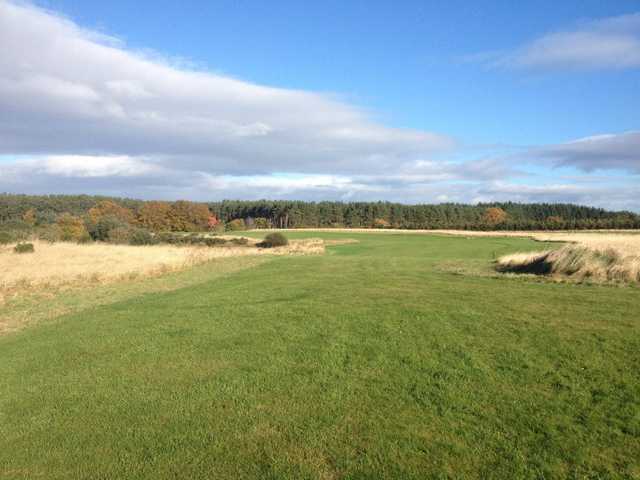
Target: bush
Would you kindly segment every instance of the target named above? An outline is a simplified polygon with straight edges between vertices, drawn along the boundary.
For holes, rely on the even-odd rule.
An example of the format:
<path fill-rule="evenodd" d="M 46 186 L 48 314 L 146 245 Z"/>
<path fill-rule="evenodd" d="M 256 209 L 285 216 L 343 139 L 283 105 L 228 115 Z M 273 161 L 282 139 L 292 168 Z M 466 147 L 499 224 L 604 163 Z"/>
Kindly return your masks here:
<path fill-rule="evenodd" d="M 76 241 L 81 244 L 91 243 L 93 240 L 89 233 L 86 230 Z"/>
<path fill-rule="evenodd" d="M 31 227 L 24 222 L 20 221 L 8 221 L 1 224 L 2 231 L 0 231 L 0 244 L 5 244 L 25 240 L 29 238 L 33 231 Z"/>
<path fill-rule="evenodd" d="M 87 237 L 88 233 L 84 224 L 81 218 L 72 215 L 68 213 L 64 213 L 58 217 L 56 223 L 60 230 L 61 234 L 61 240 L 66 241 L 80 241 Z"/>
<path fill-rule="evenodd" d="M 4 231 L 0 231 L 0 245 L 5 245 L 12 242 L 13 240 L 13 236 L 8 232 Z"/>
<path fill-rule="evenodd" d="M 248 244 L 248 239 L 244 237 L 239 237 L 241 238 L 233 238 L 230 240 L 233 244 L 241 246 L 244 246 Z"/>
<path fill-rule="evenodd" d="M 245 222 L 243 219 L 239 218 L 240 219 L 235 219 L 228 222 L 226 226 L 226 230 L 232 231 L 245 230 L 246 228 Z"/>
<path fill-rule="evenodd" d="M 151 245 L 157 243 L 152 233 L 147 230 L 143 228 L 135 228 L 130 230 L 130 234 L 129 243 L 132 245 Z"/>
<path fill-rule="evenodd" d="M 159 243 L 176 244 L 184 243 L 184 236 L 170 232 L 163 232 L 157 235 L 157 240 Z"/>
<path fill-rule="evenodd" d="M 211 231 L 216 234 L 223 233 L 225 232 L 225 225 L 222 223 L 218 223 Z"/>
<path fill-rule="evenodd" d="M 51 243 L 55 243 L 61 239 L 61 232 L 60 228 L 56 225 L 48 225 L 38 230 L 38 239 Z"/>
<path fill-rule="evenodd" d="M 114 229 L 109 232 L 108 241 L 115 244 L 128 244 L 130 241 L 132 232 L 130 228 L 124 227 L 119 227 Z"/>
<path fill-rule="evenodd" d="M 256 229 L 264 229 L 272 227 L 271 226 L 271 222 L 266 218 L 262 217 L 258 217 L 254 219 L 254 225 Z"/>
<path fill-rule="evenodd" d="M 19 254 L 26 253 L 32 253 L 35 251 L 34 246 L 32 243 L 18 243 L 14 248 L 14 252 Z"/>
<path fill-rule="evenodd" d="M 101 241 L 109 241 L 109 232 L 117 228 L 128 228 L 127 224 L 114 215 L 106 215 L 99 218 L 97 222 L 90 227 L 89 233 L 94 240 Z"/>
<path fill-rule="evenodd" d="M 262 248 L 270 248 L 288 245 L 288 239 L 282 234 L 277 232 L 273 233 L 267 235 L 262 242 L 257 245 Z"/>
<path fill-rule="evenodd" d="M 206 238 L 205 241 L 205 245 L 209 246 L 209 247 L 226 245 L 225 244 L 228 242 L 224 239 L 220 238 Z"/>

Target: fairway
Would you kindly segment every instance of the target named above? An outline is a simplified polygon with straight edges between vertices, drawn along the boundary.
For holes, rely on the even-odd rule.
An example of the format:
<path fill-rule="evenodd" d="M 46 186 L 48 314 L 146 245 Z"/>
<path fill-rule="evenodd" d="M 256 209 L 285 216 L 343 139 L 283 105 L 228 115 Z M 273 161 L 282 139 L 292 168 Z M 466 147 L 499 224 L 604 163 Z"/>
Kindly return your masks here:
<path fill-rule="evenodd" d="M 525 278 L 456 274 L 446 267 L 452 263 L 486 267 L 499 255 L 545 248 L 542 243 L 520 238 L 470 238 L 412 234 L 304 232 L 287 232 L 289 238 L 355 239 L 359 242 L 330 246 L 324 255 L 270 257 L 222 277 L 216 274 L 217 262 L 198 267 L 199 282 L 170 292 L 147 293 L 46 321 L 0 337 L 0 478 L 256 479 L 593 478 L 640 478 L 640 288 L 556 283 Z"/>

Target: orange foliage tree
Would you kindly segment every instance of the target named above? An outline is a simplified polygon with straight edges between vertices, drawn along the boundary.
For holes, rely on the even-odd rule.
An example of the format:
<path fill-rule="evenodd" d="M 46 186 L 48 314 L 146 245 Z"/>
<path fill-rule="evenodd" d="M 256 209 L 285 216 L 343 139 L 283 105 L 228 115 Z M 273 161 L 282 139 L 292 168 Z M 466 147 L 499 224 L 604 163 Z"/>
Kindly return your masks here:
<path fill-rule="evenodd" d="M 485 210 L 483 217 L 486 224 L 493 225 L 497 225 L 505 222 L 507 218 L 507 213 L 502 209 L 498 207 L 490 207 Z"/>
<path fill-rule="evenodd" d="M 207 229 L 209 220 L 211 213 L 205 204 L 180 200 L 173 203 L 168 213 L 171 231 L 201 231 Z"/>
<path fill-rule="evenodd" d="M 151 230 L 159 232 L 172 230 L 171 219 L 171 212 L 172 208 L 170 203 L 159 201 L 148 201 L 150 202 L 145 202 L 138 212 L 138 223 L 142 226 Z"/>
<path fill-rule="evenodd" d="M 207 225 L 210 230 L 214 230 L 220 223 L 220 222 L 216 216 L 214 215 L 210 215 L 208 219 Z"/>

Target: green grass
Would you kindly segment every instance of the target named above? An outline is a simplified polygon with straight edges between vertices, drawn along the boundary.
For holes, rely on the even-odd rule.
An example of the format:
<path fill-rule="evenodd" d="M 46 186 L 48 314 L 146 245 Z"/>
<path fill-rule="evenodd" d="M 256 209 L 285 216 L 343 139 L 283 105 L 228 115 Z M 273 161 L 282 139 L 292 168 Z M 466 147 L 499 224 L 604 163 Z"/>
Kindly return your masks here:
<path fill-rule="evenodd" d="M 191 479 L 248 478 L 640 478 L 640 289 L 561 284 L 448 273 L 438 266 L 447 262 L 490 262 L 493 256 L 541 246 L 529 240 L 516 239 L 303 232 L 288 237 L 358 238 L 361 243 L 332 247 L 325 256 L 281 257 L 219 277 L 214 264 L 198 272 L 199 281 L 175 290 L 141 294 L 115 303 L 89 308 L 0 338 L 0 478 L 187 478 Z"/>

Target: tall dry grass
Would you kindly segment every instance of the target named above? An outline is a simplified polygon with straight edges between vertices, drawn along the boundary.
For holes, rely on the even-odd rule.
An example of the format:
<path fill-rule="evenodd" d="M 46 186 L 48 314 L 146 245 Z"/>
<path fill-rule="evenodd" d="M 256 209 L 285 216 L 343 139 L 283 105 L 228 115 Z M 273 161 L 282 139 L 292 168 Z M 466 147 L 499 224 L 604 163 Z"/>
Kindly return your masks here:
<path fill-rule="evenodd" d="M 83 285 L 146 277 L 183 269 L 218 258 L 254 255 L 309 255 L 324 253 L 324 242 L 318 239 L 292 240 L 287 246 L 268 249 L 257 248 L 254 241 L 245 246 L 224 246 L 218 247 L 162 245 L 140 246 L 117 245 L 100 243 L 80 244 L 61 242 L 53 244 L 34 240 L 35 252 L 26 254 L 15 254 L 11 245 L 0 248 L 0 302 L 20 292 L 36 289 L 54 289 L 66 285 Z"/>
<path fill-rule="evenodd" d="M 503 256 L 496 261 L 496 269 L 501 272 L 528 273 L 567 278 L 579 281 L 591 281 L 600 283 L 609 282 L 620 282 L 633 283 L 640 282 L 640 256 L 626 253 L 626 249 L 606 248 L 604 243 L 599 242 L 596 246 L 585 244 L 572 244 L 566 245 L 556 250 L 539 252 L 519 253 Z"/>
<path fill-rule="evenodd" d="M 568 245 L 552 250 L 519 253 L 503 256 L 496 263 L 496 270 L 504 272 L 543 274 L 574 279 L 580 281 L 588 280 L 596 282 L 626 282 L 633 283 L 640 282 L 640 232 L 632 231 L 552 231 L 512 232 L 508 231 L 478 232 L 467 232 L 444 230 L 438 232 L 454 235 L 464 235 L 470 237 L 525 237 L 544 242 L 566 242 Z"/>

